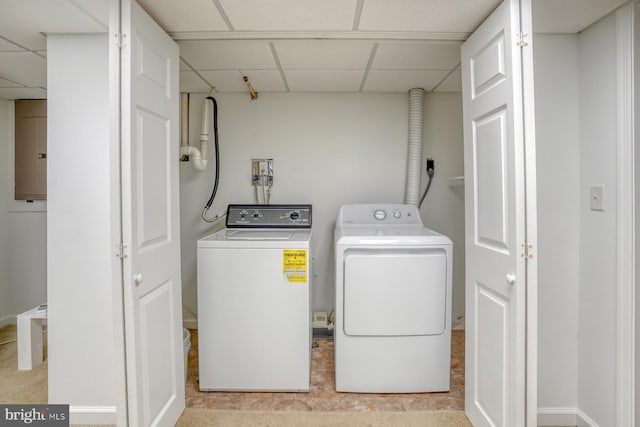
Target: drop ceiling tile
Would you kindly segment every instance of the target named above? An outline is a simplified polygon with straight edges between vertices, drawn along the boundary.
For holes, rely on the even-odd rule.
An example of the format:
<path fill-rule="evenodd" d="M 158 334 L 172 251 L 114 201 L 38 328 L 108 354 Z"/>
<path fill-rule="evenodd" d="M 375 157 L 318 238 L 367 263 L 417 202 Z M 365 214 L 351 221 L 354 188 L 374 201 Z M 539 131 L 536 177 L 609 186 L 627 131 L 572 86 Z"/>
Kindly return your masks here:
<path fill-rule="evenodd" d="M 431 0 L 365 0 L 358 29 L 374 31 L 416 31 L 439 32 L 458 32 L 467 33 L 471 32 L 500 4 L 502 0 L 459 0 L 453 1 Z"/>
<path fill-rule="evenodd" d="M 357 0 L 271 0 L 267 1 L 261 0 L 219 0 L 235 30 L 250 31 L 347 31 L 352 29 Z"/>
<path fill-rule="evenodd" d="M 364 74 L 364 70 L 284 70 L 285 77 L 288 83 L 290 90 L 294 92 L 358 92 Z"/>
<path fill-rule="evenodd" d="M 448 73 L 448 71 L 402 70 L 371 70 L 368 75 L 363 90 L 366 92 L 405 92 L 413 88 L 423 88 L 427 91 L 431 91 Z"/>
<path fill-rule="evenodd" d="M 276 70 L 241 70 L 242 75 L 247 76 L 254 89 L 258 92 L 285 92 L 287 89 L 284 84 L 280 71 Z"/>
<path fill-rule="evenodd" d="M 374 42 L 373 41 L 347 40 L 282 40 L 273 42 L 283 69 L 365 69 L 367 65 Z"/>
<path fill-rule="evenodd" d="M 167 32 L 202 31 L 228 31 L 229 29 L 211 0 L 183 0 L 179 1 L 171 0 L 138 0 L 139 3 L 156 22 Z"/>
<path fill-rule="evenodd" d="M 196 70 L 225 70 L 245 68 L 248 69 L 277 69 L 276 64 L 271 50 L 268 41 L 244 40 L 236 40 L 214 41 L 209 40 L 205 41 L 181 41 L 178 43 L 180 47 L 180 56 Z"/>
<path fill-rule="evenodd" d="M 248 90 L 239 70 L 227 70 L 225 71 L 201 71 L 200 73 L 208 82 L 214 86 L 216 91 L 221 92 L 244 92 Z"/>
<path fill-rule="evenodd" d="M 461 71 L 457 70 L 451 73 L 434 91 L 437 92 L 462 92 L 462 82 Z"/>
<path fill-rule="evenodd" d="M 46 87 L 46 60 L 41 57 L 30 52 L 0 52 L 0 76 L 7 79 L 17 82 L 25 86 L 36 87 Z"/>
<path fill-rule="evenodd" d="M 38 88 L 20 87 L 22 88 L 0 88 L 0 98 L 12 100 L 17 99 L 43 99 L 47 97 L 46 91 Z"/>
<path fill-rule="evenodd" d="M 109 2 L 104 0 L 69 0 L 70 4 L 71 3 L 86 14 L 92 18 L 106 29 L 108 29 L 109 17 Z"/>
<path fill-rule="evenodd" d="M 0 78 L 0 88 L 22 87 L 24 86 L 20 84 L 3 78 Z"/>
<path fill-rule="evenodd" d="M 613 10 L 627 2 L 627 0 L 565 0 L 561 1 L 553 0 L 537 0 L 532 2 L 533 28 L 536 33 L 578 33 Z"/>
<path fill-rule="evenodd" d="M 30 0 L 28 1 L 1 1 L 0 26 L 1 35 L 6 38 L 20 45 L 32 50 L 46 50 L 46 39 L 40 33 L 84 33 L 105 32 L 106 28 L 67 0 Z"/>
<path fill-rule="evenodd" d="M 378 69 L 434 70 L 450 70 L 460 63 L 460 52 L 461 42 L 380 42 L 371 69 Z"/>
<path fill-rule="evenodd" d="M 8 41 L 1 38 L 0 39 L 0 52 L 11 51 L 24 51 L 24 49 Z M 0 29 L 0 36 L 2 36 L 2 34 Z"/>
<path fill-rule="evenodd" d="M 201 78 L 193 71 L 188 71 L 180 70 L 180 92 L 192 92 L 197 91 L 208 92 L 210 89 L 210 85 Z"/>
<path fill-rule="evenodd" d="M 190 66 L 181 58 L 180 63 L 180 70 L 186 70 L 190 71 L 192 70 Z"/>

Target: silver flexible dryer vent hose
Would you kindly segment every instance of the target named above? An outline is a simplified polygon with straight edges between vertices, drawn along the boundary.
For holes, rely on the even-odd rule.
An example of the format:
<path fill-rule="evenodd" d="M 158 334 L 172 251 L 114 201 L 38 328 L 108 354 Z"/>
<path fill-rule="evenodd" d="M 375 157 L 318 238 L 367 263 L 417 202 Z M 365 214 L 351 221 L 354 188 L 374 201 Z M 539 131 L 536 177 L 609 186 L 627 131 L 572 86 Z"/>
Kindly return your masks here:
<path fill-rule="evenodd" d="M 423 88 L 414 88 L 409 91 L 409 122 L 408 145 L 407 172 L 407 177 L 405 198 L 404 202 L 407 204 L 418 205 L 420 194 L 422 151 L 423 129 L 424 96 L 425 92 Z"/>

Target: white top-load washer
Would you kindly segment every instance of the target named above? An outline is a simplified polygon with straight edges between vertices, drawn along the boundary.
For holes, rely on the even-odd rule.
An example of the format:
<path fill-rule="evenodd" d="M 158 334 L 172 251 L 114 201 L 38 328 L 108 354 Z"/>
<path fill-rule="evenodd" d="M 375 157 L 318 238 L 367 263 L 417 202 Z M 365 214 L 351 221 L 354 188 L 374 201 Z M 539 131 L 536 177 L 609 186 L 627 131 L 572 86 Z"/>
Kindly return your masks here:
<path fill-rule="evenodd" d="M 309 391 L 312 329 L 310 315 L 311 255 L 310 251 L 311 227 L 311 205 L 230 205 L 227 210 L 226 229 L 210 235 L 198 241 L 197 257 L 199 386 L 202 391 L 224 390 L 229 391 Z"/>
<path fill-rule="evenodd" d="M 335 232 L 336 279 L 335 326 L 335 370 L 336 390 L 346 392 L 399 393 L 448 391 L 450 386 L 451 309 L 452 265 L 452 242 L 445 236 L 424 227 L 416 206 L 397 204 L 361 204 L 343 206 L 338 213 Z"/>

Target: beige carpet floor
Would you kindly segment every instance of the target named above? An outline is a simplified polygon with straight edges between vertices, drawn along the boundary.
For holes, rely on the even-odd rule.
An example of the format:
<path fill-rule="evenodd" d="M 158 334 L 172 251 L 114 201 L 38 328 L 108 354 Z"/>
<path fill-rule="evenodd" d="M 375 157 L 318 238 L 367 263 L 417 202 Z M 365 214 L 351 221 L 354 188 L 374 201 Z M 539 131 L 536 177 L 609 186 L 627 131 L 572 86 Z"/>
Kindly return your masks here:
<path fill-rule="evenodd" d="M 415 427 L 467 427 L 471 425 L 462 411 L 445 410 L 390 412 L 379 411 L 357 412 L 293 411 L 212 410 L 207 409 L 187 408 L 177 423 L 178 427 L 199 427 L 203 426 L 236 427 L 262 426 L 281 427 L 315 426 L 320 427 L 373 427 L 392 426 Z M 17 371 L 17 356 L 16 327 L 10 325 L 0 329 L 0 403 L 6 404 L 35 403 L 47 403 L 47 382 L 46 345 L 45 343 L 45 363 L 29 371 Z"/>
<path fill-rule="evenodd" d="M 0 329 L 0 343 L 7 343 L 0 346 L 0 403 L 7 404 L 32 404 L 47 403 L 48 399 L 48 393 L 47 370 L 46 362 L 38 366 L 32 370 L 24 371 L 17 370 L 17 355 L 16 326 L 9 325 Z M 44 357 L 46 361 L 46 337 L 45 339 Z"/>

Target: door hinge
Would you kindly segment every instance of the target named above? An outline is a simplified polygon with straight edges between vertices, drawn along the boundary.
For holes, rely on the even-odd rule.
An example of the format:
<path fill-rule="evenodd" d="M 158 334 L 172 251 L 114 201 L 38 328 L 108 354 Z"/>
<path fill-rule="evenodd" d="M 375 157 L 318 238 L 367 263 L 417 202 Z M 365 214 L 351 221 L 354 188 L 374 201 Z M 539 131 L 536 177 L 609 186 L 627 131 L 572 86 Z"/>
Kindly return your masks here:
<path fill-rule="evenodd" d="M 128 255 L 126 250 L 127 246 L 126 244 L 120 243 L 116 246 L 116 257 L 123 259 L 127 257 Z"/>
<path fill-rule="evenodd" d="M 121 49 L 124 47 L 126 47 L 126 34 L 118 33 L 117 32 L 114 36 L 116 39 L 117 47 Z"/>
<path fill-rule="evenodd" d="M 526 259 L 530 259 L 533 258 L 533 244 L 527 243 L 525 243 L 521 245 L 522 251 L 521 257 Z"/>
<path fill-rule="evenodd" d="M 517 44 L 518 47 L 524 47 L 528 46 L 528 42 L 526 41 L 527 37 L 527 34 L 521 32 L 516 35 L 518 40 L 516 44 Z"/>

